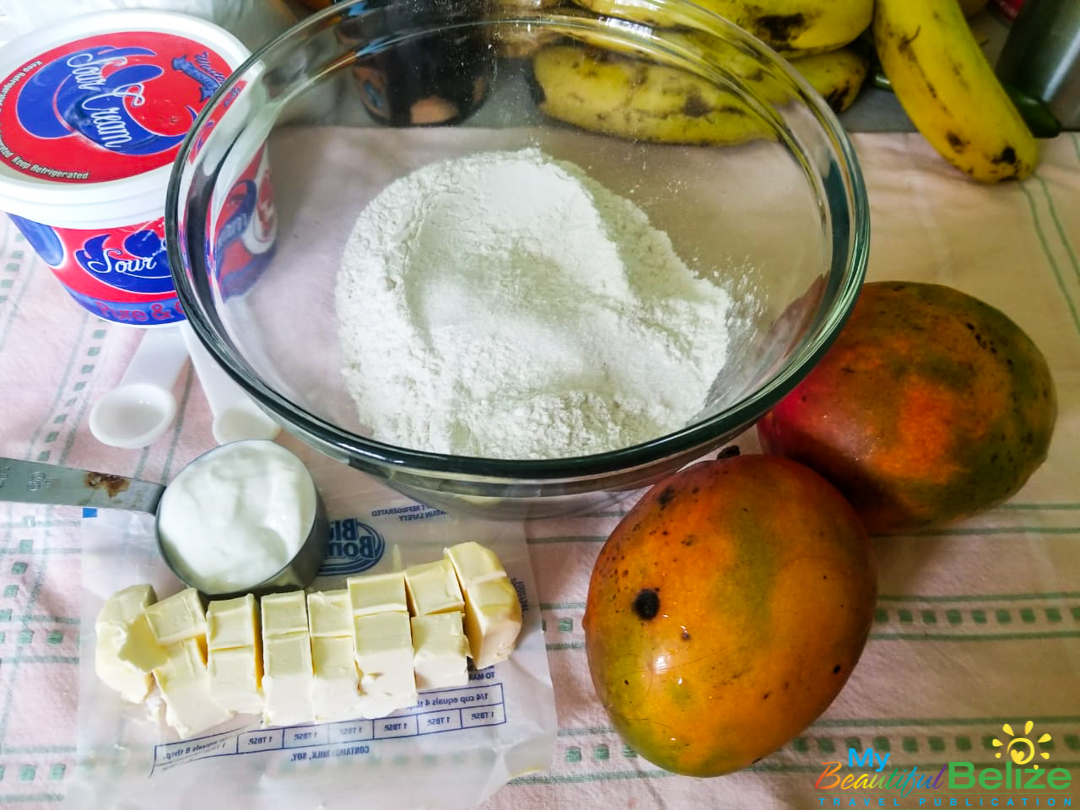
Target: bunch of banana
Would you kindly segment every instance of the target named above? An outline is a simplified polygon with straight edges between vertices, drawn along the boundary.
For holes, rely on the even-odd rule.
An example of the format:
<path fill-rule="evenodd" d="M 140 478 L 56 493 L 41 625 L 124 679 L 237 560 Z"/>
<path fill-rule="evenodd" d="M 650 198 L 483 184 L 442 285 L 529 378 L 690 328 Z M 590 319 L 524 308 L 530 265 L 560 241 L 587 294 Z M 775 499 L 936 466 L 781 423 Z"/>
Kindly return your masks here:
<path fill-rule="evenodd" d="M 930 143 L 950 162 L 983 183 L 1028 176 L 1039 162 L 1036 141 L 994 74 L 965 19 L 986 5 L 986 0 L 697 0 L 697 4 L 744 27 L 786 55 L 792 64 L 837 112 L 850 106 L 867 76 L 867 60 L 846 45 L 870 27 L 882 67 L 907 114 Z M 539 107 L 549 115 L 584 128 L 632 138 L 668 143 L 729 144 L 770 136 L 773 129 L 742 97 L 676 68 L 656 62 L 656 56 L 634 46 L 617 29 L 625 28 L 647 40 L 656 25 L 668 28 L 665 39 L 690 51 L 703 51 L 753 90 L 758 97 L 778 107 L 789 101 L 790 90 L 747 53 L 707 32 L 708 19 L 695 9 L 686 10 L 652 0 L 572 0 L 607 18 L 608 33 L 596 29 L 573 34 L 586 44 L 552 44 L 533 53 L 533 74 Z"/>
<path fill-rule="evenodd" d="M 733 144 L 755 139 L 772 137 L 773 129 L 737 95 L 681 70 L 574 44 L 544 47 L 533 58 L 534 87 L 539 108 L 548 115 L 586 129 L 626 138 L 669 143 L 698 144 Z"/>
<path fill-rule="evenodd" d="M 893 89 L 909 117 L 924 136 L 949 162 L 975 179 L 990 183 L 1008 179 L 1022 179 L 1031 174 L 1038 162 L 1038 144 L 1001 85 L 975 39 L 957 0 L 878 0 L 872 27 L 877 54 Z"/>
<path fill-rule="evenodd" d="M 623 45 L 599 49 L 600 41 L 586 33 L 590 45 L 562 44 L 543 48 L 533 56 L 532 68 L 537 105 L 547 115 L 586 129 L 639 140 L 668 143 L 730 145 L 774 136 L 774 128 L 739 95 L 679 69 L 632 57 L 634 48 Z M 828 53 L 803 57 L 792 62 L 808 81 L 838 111 L 848 108 L 867 76 L 867 60 L 849 48 Z M 789 89 L 775 78 L 752 56 L 718 42 L 712 46 L 714 57 L 765 101 L 778 106 L 789 100 Z M 693 39 L 694 34 L 673 36 Z"/>
<path fill-rule="evenodd" d="M 698 5 L 746 29 L 785 55 L 805 55 L 835 50 L 853 41 L 870 25 L 875 0 L 696 0 Z M 662 27 L 700 27 L 697 18 L 690 18 L 673 9 L 658 9 L 647 0 L 574 0 L 599 15 L 615 17 Z"/>

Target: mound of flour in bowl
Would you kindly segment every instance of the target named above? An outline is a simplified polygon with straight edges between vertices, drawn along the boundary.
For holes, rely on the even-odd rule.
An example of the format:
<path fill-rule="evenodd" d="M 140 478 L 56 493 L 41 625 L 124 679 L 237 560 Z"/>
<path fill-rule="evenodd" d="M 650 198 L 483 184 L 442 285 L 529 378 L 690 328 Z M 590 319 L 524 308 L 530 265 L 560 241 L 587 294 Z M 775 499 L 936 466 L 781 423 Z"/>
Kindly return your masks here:
<path fill-rule="evenodd" d="M 693 274 L 674 251 L 667 234 L 651 226 L 645 213 L 630 201 L 607 190 L 575 165 L 555 160 L 535 148 L 511 152 L 488 152 L 431 164 L 388 185 L 360 214 L 345 250 L 335 295 L 346 382 L 361 419 L 380 441 L 418 450 L 505 459 L 559 458 L 609 451 L 653 439 L 682 427 L 698 413 L 726 357 L 729 296 L 722 288 Z"/>

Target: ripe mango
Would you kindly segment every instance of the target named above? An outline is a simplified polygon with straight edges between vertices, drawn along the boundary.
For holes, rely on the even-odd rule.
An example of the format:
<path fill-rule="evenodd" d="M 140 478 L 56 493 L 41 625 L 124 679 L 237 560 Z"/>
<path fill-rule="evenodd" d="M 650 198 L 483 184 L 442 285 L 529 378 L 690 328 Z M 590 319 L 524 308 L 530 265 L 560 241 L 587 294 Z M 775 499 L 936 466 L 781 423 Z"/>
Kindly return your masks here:
<path fill-rule="evenodd" d="M 619 524 L 604 545 L 592 573 L 583 623 L 590 674 L 600 699 L 618 732 L 641 756 L 669 771 L 700 777 L 726 774 L 747 766 L 795 737 L 828 707 L 843 686 L 859 658 L 869 632 L 876 595 L 876 580 L 867 534 L 851 507 L 831 485 L 808 468 L 780 457 L 755 455 L 697 463 L 656 484 Z"/>
<path fill-rule="evenodd" d="M 835 343 L 807 377 L 756 424 L 763 449 L 811 467 L 833 483 L 855 508 L 865 526 L 874 533 L 904 532 L 964 519 L 1013 497 L 1046 459 L 1057 418 L 1055 386 L 1046 358 L 1027 334 L 1005 314 L 973 296 L 942 285 L 901 281 L 867 283 Z"/>

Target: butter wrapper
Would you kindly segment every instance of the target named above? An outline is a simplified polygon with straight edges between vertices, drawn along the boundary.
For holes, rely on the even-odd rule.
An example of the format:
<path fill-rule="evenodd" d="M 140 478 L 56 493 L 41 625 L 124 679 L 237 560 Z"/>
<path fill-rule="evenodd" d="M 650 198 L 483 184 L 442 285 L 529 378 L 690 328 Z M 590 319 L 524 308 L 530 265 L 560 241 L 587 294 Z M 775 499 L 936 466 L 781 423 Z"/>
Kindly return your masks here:
<path fill-rule="evenodd" d="M 522 606 L 523 628 L 511 659 L 482 670 L 470 668 L 465 686 L 419 692 L 416 703 L 387 717 L 265 728 L 260 716 L 241 714 L 191 739 L 180 739 L 148 705 L 129 705 L 96 678 L 93 667 L 95 634 L 87 631 L 81 638 L 77 771 L 66 795 L 65 809 L 182 810 L 200 806 L 253 810 L 270 806 L 321 807 L 467 808 L 481 803 L 512 779 L 549 768 L 558 726 L 536 590 L 522 523 L 459 518 L 407 499 L 367 477 L 337 464 L 323 469 L 306 454 L 333 521 L 327 558 L 310 590 L 344 589 L 346 577 L 360 573 L 383 573 L 442 559 L 444 548 L 471 539 L 494 549 L 506 568 Z M 161 599 L 183 588 L 156 554 L 152 516 L 103 511 L 84 515 L 82 621 L 89 628 L 104 601 L 115 590 L 137 583 L 152 583 Z"/>

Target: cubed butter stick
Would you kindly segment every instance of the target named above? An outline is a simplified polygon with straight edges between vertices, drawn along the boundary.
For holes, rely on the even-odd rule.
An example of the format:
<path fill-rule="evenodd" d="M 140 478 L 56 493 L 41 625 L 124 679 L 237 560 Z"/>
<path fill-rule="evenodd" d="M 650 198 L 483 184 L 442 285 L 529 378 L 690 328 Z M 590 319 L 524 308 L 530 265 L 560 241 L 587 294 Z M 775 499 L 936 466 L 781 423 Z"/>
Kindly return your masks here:
<path fill-rule="evenodd" d="M 506 659 L 513 650 L 522 626 L 522 615 L 517 593 L 496 554 L 491 550 L 475 542 L 466 542 L 444 549 L 445 557 L 451 561 L 463 591 L 465 600 L 465 633 L 468 639 L 474 668 L 480 670 Z"/>
<path fill-rule="evenodd" d="M 307 595 L 310 634 L 313 638 L 344 637 L 351 639 L 354 631 L 349 591 L 345 589 L 320 592 L 312 592 Z"/>
<path fill-rule="evenodd" d="M 413 660 L 414 656 L 409 615 L 401 610 L 354 617 L 356 663 L 361 675 L 361 690 L 364 701 L 362 717 L 382 717 L 397 709 L 413 704 L 417 699 Z"/>
<path fill-rule="evenodd" d="M 455 571 L 449 559 L 444 558 L 435 562 L 412 566 L 405 569 L 404 573 L 410 614 L 414 616 L 452 612 L 461 612 L 464 608 L 464 599 Z"/>
<path fill-rule="evenodd" d="M 353 615 L 360 616 L 389 612 L 408 612 L 404 574 L 400 571 L 381 574 L 355 576 L 347 578 L 347 583 Z"/>
<path fill-rule="evenodd" d="M 212 700 L 210 692 L 210 680 L 204 657 L 204 646 L 194 637 L 165 646 L 166 662 L 153 671 L 166 705 L 166 720 L 183 739 L 206 730 L 232 717 L 232 712 L 225 710 Z"/>
<path fill-rule="evenodd" d="M 192 638 L 202 638 L 205 644 L 206 628 L 205 613 L 197 591 L 193 588 L 188 588 L 174 595 L 146 607 L 143 613 L 156 640 L 162 647 Z"/>
<path fill-rule="evenodd" d="M 210 601 L 206 614 L 208 649 L 212 651 L 233 648 L 259 646 L 258 614 L 256 608 L 256 601 L 252 593 L 234 599 Z"/>
<path fill-rule="evenodd" d="M 158 642 L 145 615 L 140 615 L 126 627 L 119 644 L 117 656 L 120 660 L 144 673 L 149 673 L 154 669 L 164 665 L 166 658 L 165 649 Z"/>
<path fill-rule="evenodd" d="M 227 600 L 211 601 L 206 614 L 207 627 L 208 665 L 211 698 L 223 709 L 237 713 L 257 714 L 263 711 L 264 701 L 261 685 L 263 672 L 262 649 L 255 600 L 251 593 L 241 597 Z"/>
<path fill-rule="evenodd" d="M 362 716 L 364 711 L 359 684 L 359 673 L 355 659 L 354 624 L 349 589 L 308 593 L 308 607 L 314 677 L 312 692 L 314 719 L 319 722 L 353 719 Z"/>
<path fill-rule="evenodd" d="M 108 686 L 119 693 L 124 700 L 135 703 L 140 702 L 146 698 L 152 686 L 153 681 L 148 668 L 142 669 L 121 658 L 120 652 L 126 641 L 132 623 L 141 619 L 143 610 L 157 600 L 154 590 L 148 583 L 128 587 L 113 594 L 104 604 L 96 617 L 95 670 L 98 677 Z M 150 640 L 157 649 L 157 643 L 151 636 Z"/>
<path fill-rule="evenodd" d="M 305 592 L 300 590 L 266 595 L 260 601 L 262 630 L 264 638 L 287 635 L 294 633 L 308 633 L 309 627 Z"/>
<path fill-rule="evenodd" d="M 508 577 L 504 576 L 472 585 L 465 590 L 465 632 L 468 639 L 474 668 L 480 670 L 507 659 L 513 651 L 522 626 L 522 613 L 516 590 Z"/>
<path fill-rule="evenodd" d="M 265 596 L 261 599 L 263 644 L 263 691 L 265 700 L 262 719 L 266 725 L 285 725 L 310 722 L 314 715 L 312 701 L 313 665 L 305 594 L 302 590 Z"/>
<path fill-rule="evenodd" d="M 416 685 L 419 690 L 447 688 L 468 685 L 467 657 L 470 649 L 463 631 L 463 616 L 461 612 L 451 612 L 411 617 Z"/>
<path fill-rule="evenodd" d="M 262 673 L 261 651 L 252 646 L 213 650 L 209 651 L 208 671 L 210 683 L 210 697 L 221 708 L 230 712 L 256 714 L 263 712 L 264 700 L 261 687 Z"/>
<path fill-rule="evenodd" d="M 494 551 L 474 541 L 468 541 L 444 549 L 444 556 L 451 562 L 463 591 L 471 586 L 488 580 L 507 576 L 506 571 Z"/>
<path fill-rule="evenodd" d="M 120 590 L 114 593 L 105 601 L 96 618 L 95 627 L 99 628 L 107 624 L 116 624 L 125 625 L 130 623 L 143 613 L 146 608 L 157 601 L 156 593 L 150 584 L 136 584 Z"/>
<path fill-rule="evenodd" d="M 365 710 L 359 687 L 359 674 L 355 659 L 354 641 L 351 635 L 345 637 L 323 636 L 313 637 L 311 641 L 314 676 L 312 695 L 315 722 L 323 722 L 353 719 L 363 716 Z"/>

